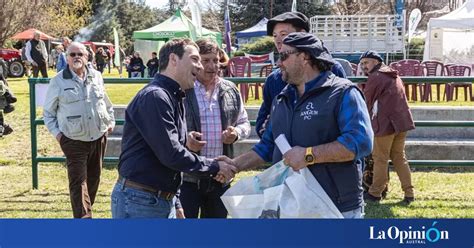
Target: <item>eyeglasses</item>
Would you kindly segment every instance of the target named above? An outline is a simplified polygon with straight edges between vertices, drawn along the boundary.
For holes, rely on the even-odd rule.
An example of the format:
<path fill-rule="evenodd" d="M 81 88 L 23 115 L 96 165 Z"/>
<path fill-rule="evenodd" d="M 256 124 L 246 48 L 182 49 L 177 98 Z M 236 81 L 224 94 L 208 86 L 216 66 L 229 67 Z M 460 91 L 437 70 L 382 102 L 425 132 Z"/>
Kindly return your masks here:
<path fill-rule="evenodd" d="M 85 54 L 81 53 L 75 53 L 73 52 L 68 54 L 70 55 L 68 56 L 72 57 L 76 57 L 77 56 L 81 57 Z"/>
<path fill-rule="evenodd" d="M 289 51 L 281 52 L 280 55 L 280 61 L 282 62 L 286 60 L 291 54 L 298 54 L 302 52 L 298 50 L 287 50 Z"/>

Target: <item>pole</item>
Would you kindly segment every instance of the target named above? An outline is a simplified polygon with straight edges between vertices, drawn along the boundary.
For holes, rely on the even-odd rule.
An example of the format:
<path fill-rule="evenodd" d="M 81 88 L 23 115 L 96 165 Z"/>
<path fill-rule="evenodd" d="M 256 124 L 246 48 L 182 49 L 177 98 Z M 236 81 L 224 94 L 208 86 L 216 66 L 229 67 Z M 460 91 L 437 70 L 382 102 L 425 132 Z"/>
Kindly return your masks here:
<path fill-rule="evenodd" d="M 29 84 L 30 100 L 30 119 L 31 141 L 31 148 L 32 170 L 32 183 L 33 189 L 38 189 L 38 172 L 37 149 L 37 129 L 35 121 L 36 117 L 36 98 L 35 87 L 36 79 L 35 79 L 29 78 L 31 79 L 28 79 Z"/>

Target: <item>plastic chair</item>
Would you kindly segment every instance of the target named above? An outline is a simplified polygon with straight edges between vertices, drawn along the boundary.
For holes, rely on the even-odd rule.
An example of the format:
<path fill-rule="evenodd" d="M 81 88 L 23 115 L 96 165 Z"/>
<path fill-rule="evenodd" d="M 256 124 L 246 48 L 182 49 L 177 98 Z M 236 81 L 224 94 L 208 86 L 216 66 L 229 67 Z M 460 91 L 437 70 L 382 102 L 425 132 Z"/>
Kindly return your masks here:
<path fill-rule="evenodd" d="M 468 91 L 469 89 L 469 96 L 471 101 L 473 101 L 472 94 L 472 84 L 470 83 L 460 83 L 458 82 L 454 83 L 455 82 L 447 84 L 445 91 L 447 101 L 453 100 L 454 89 L 456 92 L 456 101 L 458 98 L 458 88 L 461 87 L 464 89 L 464 97 L 465 101 L 467 101 Z M 448 64 L 449 65 L 445 65 L 445 72 L 447 76 L 470 76 L 471 72 L 471 67 L 466 65 Z"/>
<path fill-rule="evenodd" d="M 251 77 L 251 63 L 252 63 L 250 58 L 243 56 L 238 56 L 230 59 L 228 63 L 229 72 L 231 77 Z M 244 102 L 247 102 L 248 98 L 249 91 L 249 85 L 245 83 L 240 83 L 240 92 Z"/>
<path fill-rule="evenodd" d="M 422 74 L 420 65 L 420 61 L 411 59 L 404 59 L 406 60 L 401 60 L 396 63 L 396 69 L 399 73 L 400 76 L 421 76 Z M 413 84 L 411 85 L 412 91 L 411 98 L 413 101 L 417 101 L 417 86 L 419 86 L 420 90 L 420 96 L 422 96 L 422 89 L 423 89 L 422 85 Z M 409 85 L 405 85 L 406 94 L 408 99 L 410 98 Z"/>
<path fill-rule="evenodd" d="M 422 67 L 423 72 L 423 76 L 443 76 L 444 74 L 444 64 L 438 61 L 430 60 L 428 61 L 424 61 L 420 64 Z M 428 100 L 432 101 L 432 96 L 431 83 L 426 83 L 424 87 L 422 101 L 428 102 Z M 440 89 L 441 85 L 440 84 L 436 84 L 438 101 L 441 101 L 440 94 Z"/>

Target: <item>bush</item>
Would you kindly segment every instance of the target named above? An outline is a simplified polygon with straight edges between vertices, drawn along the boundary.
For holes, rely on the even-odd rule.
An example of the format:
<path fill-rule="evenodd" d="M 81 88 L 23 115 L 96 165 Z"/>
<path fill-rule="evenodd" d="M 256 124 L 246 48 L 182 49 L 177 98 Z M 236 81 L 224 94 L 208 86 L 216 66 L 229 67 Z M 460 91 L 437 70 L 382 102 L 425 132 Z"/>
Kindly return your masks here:
<path fill-rule="evenodd" d="M 268 36 L 265 36 L 252 43 L 246 44 L 242 46 L 240 50 L 235 52 L 235 54 L 240 53 L 244 54 L 242 53 L 259 54 L 265 54 L 274 51 L 276 54 L 277 52 L 274 45 L 273 38 Z"/>

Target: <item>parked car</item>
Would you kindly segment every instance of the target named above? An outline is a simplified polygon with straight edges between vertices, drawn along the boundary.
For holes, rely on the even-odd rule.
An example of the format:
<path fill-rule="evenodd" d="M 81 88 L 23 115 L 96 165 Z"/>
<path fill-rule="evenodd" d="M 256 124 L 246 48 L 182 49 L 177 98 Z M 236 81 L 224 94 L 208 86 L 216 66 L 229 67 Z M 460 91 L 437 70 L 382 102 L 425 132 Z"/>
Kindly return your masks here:
<path fill-rule="evenodd" d="M 22 77 L 25 73 L 25 67 L 22 61 L 21 56 L 22 58 L 20 51 L 13 49 L 0 49 L 0 58 L 4 60 L 6 62 L 8 69 L 8 75 L 12 77 Z"/>

